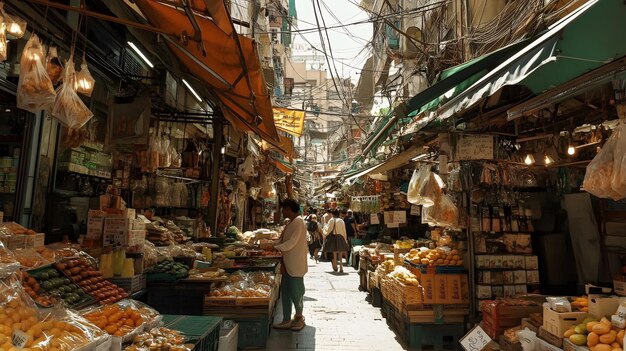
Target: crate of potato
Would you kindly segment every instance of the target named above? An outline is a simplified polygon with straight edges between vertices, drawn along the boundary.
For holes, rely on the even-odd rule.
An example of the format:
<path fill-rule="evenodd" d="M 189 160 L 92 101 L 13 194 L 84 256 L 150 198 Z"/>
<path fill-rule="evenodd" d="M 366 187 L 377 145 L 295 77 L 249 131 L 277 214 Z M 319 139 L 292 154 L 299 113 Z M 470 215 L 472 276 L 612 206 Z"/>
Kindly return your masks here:
<path fill-rule="evenodd" d="M 82 287 L 85 292 L 97 300 L 101 305 L 111 304 L 121 300 L 129 296 L 127 292 L 113 283 L 103 278 L 102 273 L 94 268 L 83 256 L 78 258 L 67 258 L 55 264 L 55 267 L 75 283 Z"/>

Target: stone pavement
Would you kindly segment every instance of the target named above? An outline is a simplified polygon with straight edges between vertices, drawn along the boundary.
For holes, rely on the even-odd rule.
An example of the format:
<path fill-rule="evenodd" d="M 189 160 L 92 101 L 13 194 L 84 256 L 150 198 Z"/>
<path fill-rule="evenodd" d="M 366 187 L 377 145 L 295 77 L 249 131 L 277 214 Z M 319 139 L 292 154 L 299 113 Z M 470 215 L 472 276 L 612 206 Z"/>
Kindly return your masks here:
<path fill-rule="evenodd" d="M 309 258 L 309 272 L 305 277 L 305 285 L 306 289 L 304 305 L 304 310 L 307 326 L 300 332 L 272 330 L 269 336 L 266 350 L 276 351 L 301 350 L 330 351 L 342 350 L 395 351 L 406 349 L 382 316 L 379 308 L 374 307 L 366 301 L 367 293 L 358 290 L 359 282 L 358 272 L 351 267 L 344 266 L 344 274 L 333 273 L 330 262 L 321 262 L 317 264 Z M 282 320 L 281 302 L 279 300 L 275 316 L 276 321 Z"/>

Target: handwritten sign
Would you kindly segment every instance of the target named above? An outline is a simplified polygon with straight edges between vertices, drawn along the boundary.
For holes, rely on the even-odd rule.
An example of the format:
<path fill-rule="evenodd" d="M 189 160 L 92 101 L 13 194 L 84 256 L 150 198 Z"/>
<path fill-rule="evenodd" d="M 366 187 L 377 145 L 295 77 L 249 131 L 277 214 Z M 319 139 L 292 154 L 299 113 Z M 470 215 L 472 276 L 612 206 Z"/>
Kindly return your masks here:
<path fill-rule="evenodd" d="M 379 221 L 378 214 L 370 214 L 370 224 L 375 225 L 380 223 Z"/>
<path fill-rule="evenodd" d="M 494 140 L 492 135 L 463 135 L 458 138 L 456 151 L 458 160 L 490 160 L 494 158 Z"/>
<path fill-rule="evenodd" d="M 480 351 L 488 344 L 489 344 L 492 340 L 481 327 L 478 325 L 470 330 L 460 341 L 461 346 L 467 351 Z"/>
<path fill-rule="evenodd" d="M 406 223 L 406 212 L 404 211 L 385 211 L 384 214 L 384 223 L 388 225 L 393 224 L 399 224 Z"/>

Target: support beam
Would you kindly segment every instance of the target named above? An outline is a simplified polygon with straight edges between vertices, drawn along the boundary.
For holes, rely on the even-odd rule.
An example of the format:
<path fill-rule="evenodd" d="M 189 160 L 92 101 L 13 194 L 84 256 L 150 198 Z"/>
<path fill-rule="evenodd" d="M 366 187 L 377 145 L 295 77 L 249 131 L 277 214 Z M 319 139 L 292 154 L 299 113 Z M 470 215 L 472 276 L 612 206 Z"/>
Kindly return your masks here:
<path fill-rule="evenodd" d="M 219 176 L 222 158 L 221 149 L 223 145 L 223 123 L 224 117 L 221 110 L 216 110 L 214 119 L 213 120 L 213 153 L 210 177 L 210 194 L 208 220 L 208 224 L 211 230 L 212 236 L 218 236 L 218 208 L 220 178 Z"/>

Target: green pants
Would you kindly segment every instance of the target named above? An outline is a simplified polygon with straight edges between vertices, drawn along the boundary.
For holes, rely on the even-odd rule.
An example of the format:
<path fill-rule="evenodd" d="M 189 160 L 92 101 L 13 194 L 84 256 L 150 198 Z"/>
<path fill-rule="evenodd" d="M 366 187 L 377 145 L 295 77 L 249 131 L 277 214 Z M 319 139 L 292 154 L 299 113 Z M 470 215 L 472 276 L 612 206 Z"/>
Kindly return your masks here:
<path fill-rule="evenodd" d="M 292 304 L 295 305 L 296 315 L 302 315 L 303 309 L 303 301 L 305 289 L 303 277 L 291 277 L 288 273 L 284 273 L 282 277 L 281 288 L 281 294 L 283 314 L 283 322 L 291 320 Z"/>

